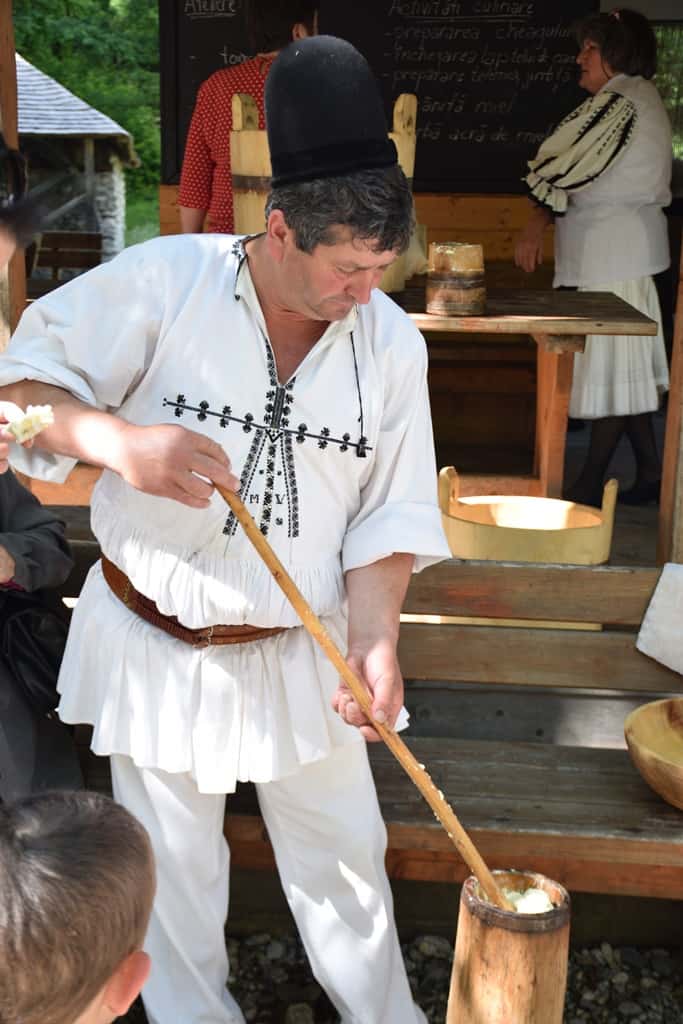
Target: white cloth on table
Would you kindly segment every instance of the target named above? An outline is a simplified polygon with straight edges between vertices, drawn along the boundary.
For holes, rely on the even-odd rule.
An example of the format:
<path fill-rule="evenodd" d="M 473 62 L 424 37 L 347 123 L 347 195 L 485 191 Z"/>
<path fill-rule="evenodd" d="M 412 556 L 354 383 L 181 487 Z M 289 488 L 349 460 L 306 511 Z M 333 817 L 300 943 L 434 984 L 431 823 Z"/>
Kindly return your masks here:
<path fill-rule="evenodd" d="M 393 301 L 375 290 L 370 303 L 329 326 L 290 380 L 281 385 L 240 239 L 216 235 L 166 237 L 124 251 L 119 257 L 49 294 L 28 309 L 0 365 L 0 384 L 31 378 L 66 388 L 88 404 L 111 411 L 136 424 L 176 423 L 207 434 L 225 447 L 242 482 L 242 497 L 300 590 L 345 650 L 344 573 L 399 551 L 416 555 L 416 570 L 449 556 L 436 499 L 436 477 L 426 378 L 427 361 L 424 340 Z M 76 610 L 60 676 L 60 714 L 67 722 L 92 722 L 96 752 L 128 754 L 140 765 L 193 775 L 202 793 L 229 793 L 238 779 L 262 782 L 286 776 L 361 737 L 329 709 L 337 675 L 302 628 L 259 642 L 196 651 L 139 620 L 111 595 L 96 566 L 89 575 Z M 191 629 L 221 622 L 297 627 L 297 616 L 218 494 L 204 511 L 138 492 L 113 473 L 105 470 L 92 495 L 92 526 L 105 554 L 128 575 L 135 587 Z M 42 479 L 64 480 L 74 460 L 16 447 L 16 467 Z"/>
<path fill-rule="evenodd" d="M 306 768 L 291 778 L 256 786 L 261 808 L 273 845 L 281 881 L 315 976 L 333 1001 L 344 1024 L 427 1024 L 423 1013 L 412 1002 L 394 922 L 391 892 L 384 869 L 386 839 L 364 743 Z M 226 987 L 229 965 L 222 933 L 228 906 L 229 851 L 222 831 L 224 796 L 199 794 L 191 778 L 136 767 L 128 757 L 112 757 L 112 778 L 116 798 L 133 812 L 149 831 L 157 863 L 158 889 L 145 947 L 152 959 L 152 971 L 142 994 L 150 1024 L 209 1021 L 213 1024 L 244 1024 L 244 1017 Z"/>
<path fill-rule="evenodd" d="M 657 291 L 651 277 L 630 281 L 618 281 L 578 289 L 583 290 L 612 292 L 655 321 L 660 326 L 655 336 L 637 335 L 587 335 L 584 353 L 575 353 L 569 415 L 579 419 L 592 419 L 610 416 L 634 415 L 658 410 L 661 394 L 669 388 L 669 373 Z"/>
<path fill-rule="evenodd" d="M 637 648 L 643 653 L 683 675 L 683 565 L 675 563 L 665 563 L 654 592 L 643 619 L 636 643 Z"/>
<path fill-rule="evenodd" d="M 667 268 L 670 261 L 667 224 L 663 210 L 671 201 L 670 185 L 672 162 L 671 126 L 659 93 L 651 82 L 640 77 L 617 74 L 604 86 L 604 90 L 625 96 L 636 108 L 636 123 L 629 141 L 615 162 L 590 183 L 576 191 L 569 191 L 566 214 L 555 218 L 555 286 L 575 286 L 595 289 L 598 283 L 608 284 L 651 276 Z"/>

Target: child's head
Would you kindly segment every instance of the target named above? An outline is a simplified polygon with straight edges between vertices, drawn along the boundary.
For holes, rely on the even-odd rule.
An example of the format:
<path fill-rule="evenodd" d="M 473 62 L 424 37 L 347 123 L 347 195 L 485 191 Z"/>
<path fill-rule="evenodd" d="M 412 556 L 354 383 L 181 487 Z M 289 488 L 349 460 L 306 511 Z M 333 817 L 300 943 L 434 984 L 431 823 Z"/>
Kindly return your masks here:
<path fill-rule="evenodd" d="M 141 951 L 155 889 L 154 861 L 146 830 L 129 812 L 103 795 L 86 792 L 55 791 L 27 798 L 9 806 L 0 806 L 0 1024 L 105 1024 L 126 1011 L 144 983 L 149 969 L 149 958 Z"/>

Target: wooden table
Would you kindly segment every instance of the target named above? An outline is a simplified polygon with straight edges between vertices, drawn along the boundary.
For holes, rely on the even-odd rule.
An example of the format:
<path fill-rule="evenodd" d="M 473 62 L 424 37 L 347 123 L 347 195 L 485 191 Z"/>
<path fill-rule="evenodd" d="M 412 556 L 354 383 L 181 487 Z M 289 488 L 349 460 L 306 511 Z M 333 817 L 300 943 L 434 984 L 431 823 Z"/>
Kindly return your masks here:
<path fill-rule="evenodd" d="M 536 427 L 533 476 L 492 476 L 466 475 L 461 478 L 461 494 L 509 493 L 557 497 L 561 496 L 568 410 L 572 379 L 574 353 L 584 351 L 586 335 L 656 335 L 657 323 L 611 293 L 567 291 L 498 290 L 488 293 L 485 315 L 479 316 L 438 316 L 425 313 L 424 278 L 416 278 L 409 282 L 405 292 L 396 297 L 418 328 L 425 333 L 502 333 L 531 335 L 537 346 Z M 430 355 L 436 356 L 448 343 L 427 337 Z"/>

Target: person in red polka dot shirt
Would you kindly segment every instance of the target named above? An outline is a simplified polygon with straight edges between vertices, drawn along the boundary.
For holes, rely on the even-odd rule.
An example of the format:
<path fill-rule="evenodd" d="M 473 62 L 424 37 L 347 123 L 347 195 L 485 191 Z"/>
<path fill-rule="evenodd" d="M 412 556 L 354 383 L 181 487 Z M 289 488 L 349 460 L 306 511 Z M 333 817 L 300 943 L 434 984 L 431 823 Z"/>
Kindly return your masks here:
<path fill-rule="evenodd" d="M 317 33 L 317 4 L 308 0 L 250 0 L 247 7 L 247 22 L 249 34 L 256 56 L 236 66 L 218 70 L 200 86 L 187 138 L 178 196 L 182 233 L 212 232 L 229 233 L 234 231 L 232 184 L 230 161 L 230 135 L 232 128 L 232 98 L 235 93 L 247 93 L 253 97 L 258 107 L 260 129 L 265 129 L 264 90 L 267 74 L 278 51 L 290 41 Z"/>

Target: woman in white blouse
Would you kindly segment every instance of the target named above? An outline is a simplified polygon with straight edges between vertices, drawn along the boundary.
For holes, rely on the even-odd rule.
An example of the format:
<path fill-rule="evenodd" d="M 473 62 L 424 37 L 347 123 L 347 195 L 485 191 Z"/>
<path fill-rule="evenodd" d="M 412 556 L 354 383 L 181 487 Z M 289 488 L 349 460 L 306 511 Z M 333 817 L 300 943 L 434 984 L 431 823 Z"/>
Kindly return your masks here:
<path fill-rule="evenodd" d="M 661 469 L 651 418 L 669 382 L 659 303 L 652 277 L 670 265 L 665 206 L 669 205 L 672 152 L 670 122 L 652 79 L 656 69 L 656 40 L 648 20 L 637 12 L 621 9 L 586 18 L 578 25 L 580 84 L 592 97 L 570 114 L 542 144 L 525 179 L 535 206 L 515 248 L 515 263 L 530 273 L 542 260 L 542 235 L 549 223 L 555 222 L 555 286 L 613 292 L 661 324 L 657 336 L 588 336 L 584 354 L 576 354 L 569 415 L 592 421 L 588 457 L 567 498 L 600 506 L 604 477 L 621 436 L 627 433 L 636 461 L 635 485 L 619 498 L 623 503 L 642 504 L 658 500 Z"/>

